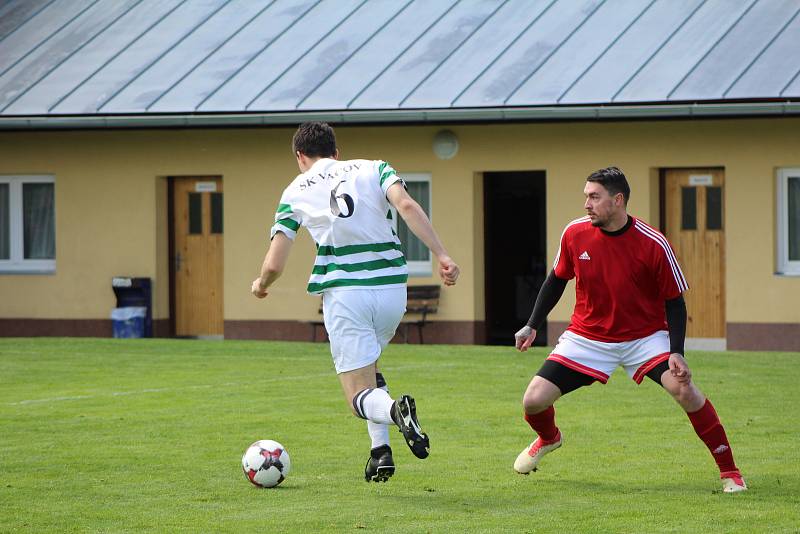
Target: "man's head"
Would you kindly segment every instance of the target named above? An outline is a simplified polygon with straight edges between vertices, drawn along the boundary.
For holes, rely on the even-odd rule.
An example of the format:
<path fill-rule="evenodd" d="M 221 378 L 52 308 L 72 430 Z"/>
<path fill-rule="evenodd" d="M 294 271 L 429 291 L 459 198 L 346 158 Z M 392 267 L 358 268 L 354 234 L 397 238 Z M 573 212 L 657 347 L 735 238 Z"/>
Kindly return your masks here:
<path fill-rule="evenodd" d="M 315 160 L 322 158 L 338 158 L 338 153 L 335 135 L 333 128 L 326 123 L 318 122 L 308 122 L 300 125 L 294 135 L 292 141 L 293 151 L 297 159 L 300 169 L 304 172 L 308 170 Z"/>
<path fill-rule="evenodd" d="M 627 222 L 627 213 L 626 208 L 630 193 L 630 188 L 623 172 L 618 167 L 608 167 L 594 172 L 588 176 L 584 192 L 586 198 L 585 207 L 593 225 L 601 228 L 616 227 L 619 222 Z"/>

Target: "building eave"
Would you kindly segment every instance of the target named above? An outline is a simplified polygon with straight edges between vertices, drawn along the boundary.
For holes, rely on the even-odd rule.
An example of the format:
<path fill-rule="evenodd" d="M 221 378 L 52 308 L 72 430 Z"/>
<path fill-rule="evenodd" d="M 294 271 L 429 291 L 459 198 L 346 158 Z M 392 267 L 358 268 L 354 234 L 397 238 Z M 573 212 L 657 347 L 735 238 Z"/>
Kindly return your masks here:
<path fill-rule="evenodd" d="M 434 123 L 438 124 L 475 122 L 550 121 L 572 121 L 734 117 L 780 116 L 800 115 L 800 102 L 789 101 L 771 102 L 615 105 L 546 106 L 479 108 L 350 110 L 269 112 L 241 113 L 208 113 L 73 115 L 48 115 L 0 116 L 0 130 L 56 130 L 60 129 L 175 128 L 246 127 L 293 125 L 308 121 L 323 121 L 335 124 L 373 124 Z"/>

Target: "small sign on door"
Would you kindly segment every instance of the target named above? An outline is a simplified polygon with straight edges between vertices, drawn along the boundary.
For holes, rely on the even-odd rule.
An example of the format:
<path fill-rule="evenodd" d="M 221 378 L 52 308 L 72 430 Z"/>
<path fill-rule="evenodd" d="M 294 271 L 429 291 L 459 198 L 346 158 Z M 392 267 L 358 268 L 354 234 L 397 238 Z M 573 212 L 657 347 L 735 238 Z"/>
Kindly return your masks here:
<path fill-rule="evenodd" d="M 217 192 L 217 182 L 197 182 L 195 185 L 195 192 Z"/>
<path fill-rule="evenodd" d="M 710 186 L 713 182 L 712 175 L 705 174 L 703 175 L 689 175 L 689 186 Z"/>

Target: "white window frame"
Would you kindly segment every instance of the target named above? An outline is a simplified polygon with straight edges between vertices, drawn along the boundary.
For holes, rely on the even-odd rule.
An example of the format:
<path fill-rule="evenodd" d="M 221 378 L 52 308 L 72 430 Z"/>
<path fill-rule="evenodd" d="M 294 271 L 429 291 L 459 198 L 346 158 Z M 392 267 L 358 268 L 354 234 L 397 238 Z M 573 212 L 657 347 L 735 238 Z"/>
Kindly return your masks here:
<path fill-rule="evenodd" d="M 789 260 L 788 227 L 789 222 L 788 215 L 788 182 L 789 178 L 795 178 L 800 179 L 800 168 L 784 168 L 778 170 L 777 177 L 777 258 L 777 272 L 783 275 L 800 276 L 800 261 L 796 260 Z"/>
<path fill-rule="evenodd" d="M 0 274 L 9 273 L 54 273 L 56 268 L 56 259 L 24 259 L 23 203 L 23 183 L 55 183 L 55 176 L 43 175 L 24 175 L 16 176 L 0 175 L 0 183 L 9 183 L 9 259 L 0 259 Z"/>
<path fill-rule="evenodd" d="M 411 261 L 407 259 L 407 264 L 409 276 L 418 277 L 429 277 L 433 275 L 432 264 L 432 256 L 430 250 L 428 250 L 428 260 L 424 261 Z M 406 182 L 428 182 L 428 199 L 429 212 L 428 217 L 432 220 L 433 209 L 432 198 L 431 173 L 402 173 L 402 179 Z M 392 222 L 394 231 L 398 233 L 398 214 L 392 206 Z"/>

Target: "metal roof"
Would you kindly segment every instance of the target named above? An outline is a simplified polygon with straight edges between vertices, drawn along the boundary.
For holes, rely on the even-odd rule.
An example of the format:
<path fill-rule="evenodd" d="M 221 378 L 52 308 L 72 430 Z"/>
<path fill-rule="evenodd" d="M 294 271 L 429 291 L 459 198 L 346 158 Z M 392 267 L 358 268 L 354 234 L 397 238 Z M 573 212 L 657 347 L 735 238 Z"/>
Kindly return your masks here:
<path fill-rule="evenodd" d="M 99 126 L 132 123 L 153 125 L 281 123 L 320 117 L 334 122 L 640 116 L 736 113 L 800 113 L 800 0 L 8 0 L 0 3 L 0 127 Z"/>

